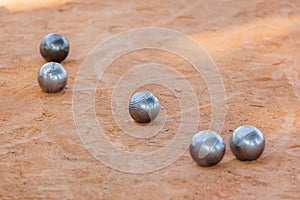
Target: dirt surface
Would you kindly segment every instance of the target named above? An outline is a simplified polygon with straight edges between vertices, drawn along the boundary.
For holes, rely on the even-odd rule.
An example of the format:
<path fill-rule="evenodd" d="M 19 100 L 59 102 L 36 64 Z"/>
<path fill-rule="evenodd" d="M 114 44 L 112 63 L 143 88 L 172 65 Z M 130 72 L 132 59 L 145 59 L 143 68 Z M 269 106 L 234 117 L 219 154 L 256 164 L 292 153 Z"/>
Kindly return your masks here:
<path fill-rule="evenodd" d="M 300 2 L 296 0 L 261 0 L 245 1 L 223 0 L 201 1 L 135 1 L 60 1 L 56 0 L 41 5 L 30 1 L 29 5 L 21 1 L 1 1 L 0 16 L 0 156 L 0 199 L 7 199 L 213 199 L 300 199 L 300 102 L 300 54 Z M 94 47 L 111 36 L 127 30 L 147 26 L 154 26 L 174 29 L 192 37 L 206 50 L 215 62 L 222 76 L 226 90 L 226 105 L 227 113 L 222 135 L 227 145 L 225 156 L 219 164 L 210 168 L 198 167 L 187 152 L 168 167 L 150 173 L 136 174 L 119 172 L 104 165 L 85 148 L 77 132 L 73 117 L 72 104 L 72 92 L 77 73 L 83 61 Z M 178 102 L 170 90 L 157 86 L 146 85 L 143 89 L 152 88 L 159 95 L 165 110 L 171 117 L 166 121 L 163 133 L 150 140 L 138 140 L 123 134 L 113 121 L 109 99 L 112 89 L 106 86 L 117 81 L 132 64 L 140 64 L 152 60 L 173 66 L 181 73 L 187 76 L 193 87 L 199 90 L 198 97 L 202 105 L 209 101 L 209 94 L 201 77 L 193 75 L 193 68 L 176 56 L 159 52 L 143 50 L 123 57 L 114 62 L 98 85 L 96 100 L 96 111 L 98 119 L 103 122 L 108 138 L 127 151 L 140 152 L 153 151 L 165 145 L 171 139 L 178 128 L 180 110 Z M 69 56 L 63 63 L 69 74 L 69 81 L 67 86 L 62 92 L 55 94 L 44 93 L 37 84 L 37 73 L 41 65 L 45 63 L 38 51 L 39 44 L 44 35 L 52 32 L 62 33 L 69 40 L 71 48 Z M 256 161 L 246 162 L 238 161 L 230 151 L 228 140 L 234 129 L 243 124 L 255 125 L 264 133 L 266 140 L 266 148 L 262 156 Z M 210 119 L 211 106 L 200 106 L 201 123 L 198 130 L 205 129 Z"/>

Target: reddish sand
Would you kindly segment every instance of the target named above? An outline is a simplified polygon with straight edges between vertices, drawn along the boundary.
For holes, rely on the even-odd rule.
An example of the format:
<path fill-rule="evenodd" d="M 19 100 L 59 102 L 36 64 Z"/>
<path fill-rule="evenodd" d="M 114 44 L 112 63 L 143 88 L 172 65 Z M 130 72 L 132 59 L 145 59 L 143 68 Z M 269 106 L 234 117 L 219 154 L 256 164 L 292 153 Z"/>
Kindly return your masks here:
<path fill-rule="evenodd" d="M 245 1 L 223 0 L 201 1 L 144 1 L 131 0 L 125 1 L 92 1 L 74 0 L 61 3 L 57 0 L 40 6 L 32 1 L 28 5 L 20 1 L 1 1 L 0 14 L 0 92 L 0 199 L 7 199 L 212 199 L 300 199 L 300 193 L 300 80 L 299 76 L 300 72 L 300 0 L 261 0 Z M 72 91 L 77 73 L 84 59 L 97 44 L 118 33 L 134 28 L 153 26 L 174 29 L 190 36 L 202 45 L 216 63 L 223 79 L 226 90 L 226 106 L 227 112 L 224 128 L 221 134 L 227 145 L 224 159 L 216 166 L 209 168 L 198 167 L 187 152 L 170 166 L 151 173 L 138 174 L 124 173 L 109 168 L 93 157 L 81 142 L 74 123 L 72 107 Z M 69 56 L 63 63 L 69 74 L 69 81 L 66 89 L 56 94 L 46 94 L 39 88 L 36 78 L 40 66 L 45 62 L 41 57 L 38 50 L 39 44 L 44 35 L 51 32 L 61 33 L 69 40 L 71 48 Z M 266 136 L 266 148 L 263 154 L 258 160 L 250 162 L 237 161 L 230 151 L 228 141 L 233 130 L 243 124 L 256 125 Z M 170 139 L 178 127 L 178 103 L 169 91 L 153 87 L 156 92 L 160 91 L 161 100 L 169 114 L 173 114 L 173 118 L 166 122 L 164 131 L 169 133 L 164 141 L 159 136 L 150 142 L 125 138 L 118 142 L 129 151 L 151 151 L 161 147 Z M 182 61 L 174 56 L 143 50 L 120 59 L 114 63 L 104 76 L 104 80 L 116 82 L 125 68 L 132 64 L 153 61 L 176 65 Z M 105 81 L 99 84 L 96 102 L 96 110 L 99 120 L 104 122 L 110 140 L 116 141 L 120 133 L 109 114 L 111 109 L 108 98 L 111 90 L 101 90 L 101 84 L 105 85 Z M 209 94 L 205 89 L 204 82 L 194 77 L 192 68 L 179 67 L 178 71 L 187 76 L 192 85 L 200 90 L 198 97 L 202 102 L 209 101 Z M 210 106 L 201 106 L 200 110 L 203 123 L 199 124 L 199 129 L 207 128 L 211 113 Z M 112 66 L 122 66 L 123 68 L 117 69 Z"/>

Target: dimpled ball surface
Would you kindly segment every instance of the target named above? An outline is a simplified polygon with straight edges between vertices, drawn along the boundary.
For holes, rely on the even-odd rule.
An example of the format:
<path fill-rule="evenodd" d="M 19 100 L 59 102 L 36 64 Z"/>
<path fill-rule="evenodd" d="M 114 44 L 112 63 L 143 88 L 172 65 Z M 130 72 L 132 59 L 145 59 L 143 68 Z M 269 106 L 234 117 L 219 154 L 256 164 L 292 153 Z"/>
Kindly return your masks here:
<path fill-rule="evenodd" d="M 48 62 L 41 67 L 38 73 L 38 82 L 40 87 L 46 92 L 51 93 L 55 93 L 60 91 L 65 87 L 67 83 L 68 77 L 67 71 L 65 69 L 61 64 L 54 62 Z"/>
<path fill-rule="evenodd" d="M 213 131 L 209 130 L 205 130 L 197 133 L 193 136 L 190 146 L 190 153 L 192 157 L 200 166 L 207 167 L 213 166 L 221 161 L 225 153 L 226 147 L 224 141 L 220 135 Z"/>
<path fill-rule="evenodd" d="M 160 110 L 160 103 L 157 97 L 150 92 L 148 91 L 142 91 L 134 94 L 131 98 L 129 104 L 129 113 L 134 120 L 139 123 L 148 123 L 154 120 L 157 116 Z"/>
<path fill-rule="evenodd" d="M 265 146 L 265 140 L 263 135 L 261 131 L 255 127 L 254 126 L 244 125 L 246 126 L 241 126 L 234 131 L 230 139 L 230 148 L 232 152 L 236 157 L 238 159 L 242 161 L 248 161 L 255 160 L 263 153 Z"/>
<path fill-rule="evenodd" d="M 69 52 L 69 43 L 64 36 L 60 35 L 61 34 L 50 33 L 43 38 L 40 44 L 40 53 L 45 60 L 49 62 L 50 61 L 56 62 L 60 62 L 64 60 L 67 56 Z"/>

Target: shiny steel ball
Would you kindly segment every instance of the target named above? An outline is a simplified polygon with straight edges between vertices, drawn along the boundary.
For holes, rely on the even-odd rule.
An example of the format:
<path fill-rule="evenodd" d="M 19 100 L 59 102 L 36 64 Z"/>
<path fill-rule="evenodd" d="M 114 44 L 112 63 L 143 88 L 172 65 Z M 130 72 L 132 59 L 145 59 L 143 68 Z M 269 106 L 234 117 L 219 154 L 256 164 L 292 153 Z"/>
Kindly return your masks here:
<path fill-rule="evenodd" d="M 38 81 L 39 85 L 42 89 L 43 90 L 48 93 L 55 93 L 60 91 L 66 86 L 68 78 L 68 76 L 67 72 L 63 66 L 59 63 L 53 62 L 48 62 L 41 67 L 38 73 Z"/>
<path fill-rule="evenodd" d="M 238 159 L 242 161 L 248 161 L 255 160 L 263 153 L 265 146 L 265 140 L 263 135 L 261 131 L 255 127 L 253 126 L 245 125 L 247 126 L 241 126 L 234 131 L 230 139 L 230 147 L 232 152 L 236 157 Z"/>
<path fill-rule="evenodd" d="M 134 94 L 131 98 L 129 102 L 129 113 L 134 120 L 139 123 L 148 123 L 154 120 L 157 116 L 160 110 L 160 103 L 157 97 L 150 92 L 146 91 L 142 91 Z"/>
<path fill-rule="evenodd" d="M 205 130 L 197 133 L 193 136 L 191 143 L 189 148 L 191 156 L 198 165 L 205 167 L 209 167 L 214 165 L 220 162 L 225 154 L 226 146 L 221 136 L 215 132 L 210 130 Z"/>
<path fill-rule="evenodd" d="M 60 62 L 64 60 L 67 56 L 69 52 L 69 43 L 64 36 L 63 36 L 59 34 L 50 33 L 43 38 L 40 44 L 40 52 L 43 58 L 47 61 Z"/>

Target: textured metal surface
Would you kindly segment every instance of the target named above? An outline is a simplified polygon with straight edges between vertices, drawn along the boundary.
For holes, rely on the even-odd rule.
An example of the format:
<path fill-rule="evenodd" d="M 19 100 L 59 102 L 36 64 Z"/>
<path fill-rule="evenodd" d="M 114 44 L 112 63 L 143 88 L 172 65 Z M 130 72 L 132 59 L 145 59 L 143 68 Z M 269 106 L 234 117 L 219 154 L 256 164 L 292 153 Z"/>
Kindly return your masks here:
<path fill-rule="evenodd" d="M 201 166 L 207 167 L 212 166 L 220 162 L 224 155 L 226 148 L 224 141 L 221 136 L 216 133 L 213 131 L 208 130 L 204 130 L 197 133 L 193 136 L 190 146 L 190 153 L 193 159 Z"/>
<path fill-rule="evenodd" d="M 40 87 L 46 92 L 51 93 L 55 93 L 60 91 L 65 87 L 67 83 L 68 77 L 67 71 L 65 69 L 61 64 L 54 62 L 48 62 L 41 67 L 38 73 L 38 82 Z"/>
<path fill-rule="evenodd" d="M 154 120 L 157 116 L 160 110 L 160 103 L 156 96 L 154 96 L 151 92 L 145 91 L 141 91 L 143 92 L 138 92 L 133 95 L 130 100 L 129 105 L 129 112 L 131 116 L 136 122 L 143 123 L 148 123 Z"/>
<path fill-rule="evenodd" d="M 69 52 L 69 43 L 63 35 L 51 33 L 44 37 L 40 44 L 40 52 L 43 58 L 47 61 L 60 62 L 64 60 L 67 56 Z"/>
<path fill-rule="evenodd" d="M 241 126 L 234 131 L 230 139 L 230 147 L 233 154 L 240 160 L 245 161 L 249 161 L 257 159 L 263 152 L 265 147 L 265 140 L 263 135 L 261 131 L 255 127 L 253 126 L 245 125 L 247 126 Z"/>

